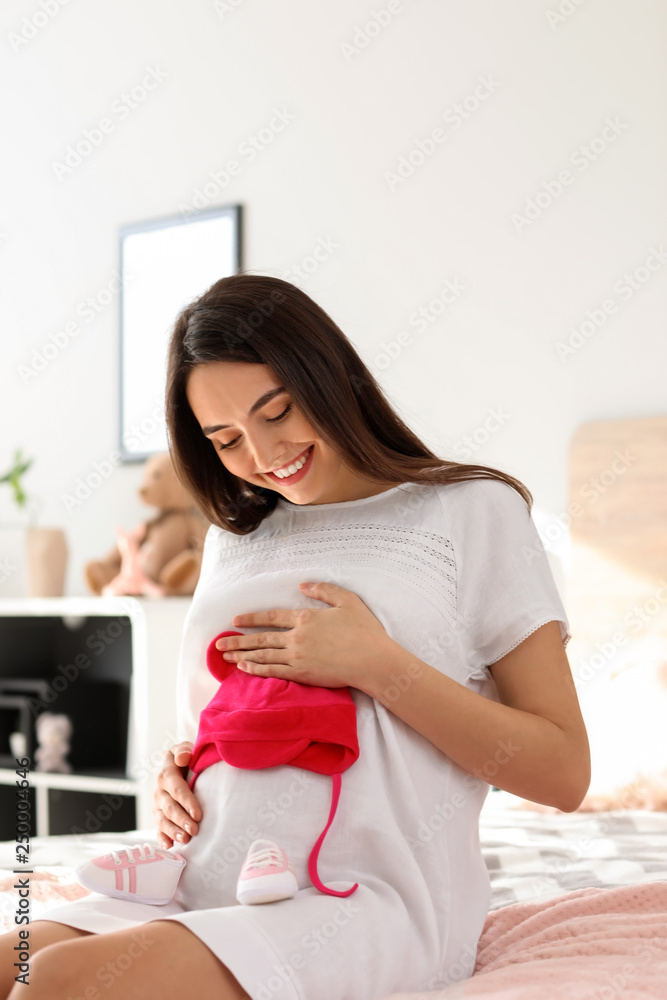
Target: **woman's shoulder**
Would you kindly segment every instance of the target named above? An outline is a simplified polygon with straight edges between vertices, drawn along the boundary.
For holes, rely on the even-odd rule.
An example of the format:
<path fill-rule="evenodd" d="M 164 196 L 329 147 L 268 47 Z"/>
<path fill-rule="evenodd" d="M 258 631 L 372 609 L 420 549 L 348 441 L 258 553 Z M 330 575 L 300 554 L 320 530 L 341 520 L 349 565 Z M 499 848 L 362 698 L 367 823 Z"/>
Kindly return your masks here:
<path fill-rule="evenodd" d="M 440 528 L 449 538 L 454 546 L 461 551 L 479 546 L 484 547 L 502 544 L 504 540 L 532 537 L 533 526 L 530 510 L 522 495 L 506 481 L 492 478 L 480 478 L 459 482 L 435 485 L 433 493 L 433 513 L 426 519 L 431 521 L 434 515 L 438 520 Z"/>
<path fill-rule="evenodd" d="M 471 515 L 475 513 L 494 512 L 499 513 L 516 511 L 529 513 L 528 505 L 519 492 L 504 480 L 488 477 L 434 485 L 434 491 L 444 507 L 458 511 L 457 513 Z"/>
<path fill-rule="evenodd" d="M 497 531 L 509 531 L 513 533 L 525 527 L 530 519 L 528 508 L 521 494 L 503 480 L 483 478 L 449 483 L 407 483 L 385 496 L 384 500 L 365 508 L 363 520 L 376 520 L 381 525 L 392 525 L 404 532 L 419 532 L 453 540 L 479 533 L 487 537 Z M 363 511 L 354 511 L 360 516 Z"/>

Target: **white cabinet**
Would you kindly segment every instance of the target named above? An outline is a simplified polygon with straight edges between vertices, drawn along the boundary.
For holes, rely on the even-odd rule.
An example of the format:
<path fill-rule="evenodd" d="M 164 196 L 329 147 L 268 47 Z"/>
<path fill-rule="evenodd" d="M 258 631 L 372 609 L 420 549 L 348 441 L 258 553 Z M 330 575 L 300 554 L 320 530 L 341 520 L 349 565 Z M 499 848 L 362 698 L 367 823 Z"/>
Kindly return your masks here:
<path fill-rule="evenodd" d="M 176 741 L 176 673 L 184 622 L 192 598 L 67 597 L 38 599 L 22 598 L 0 600 L 0 755 L 0 840 L 14 839 L 15 775 L 9 743 L 9 733 L 30 728 L 41 711 L 67 714 L 74 726 L 68 758 L 73 773 L 38 772 L 33 764 L 30 774 L 30 804 L 33 814 L 32 835 L 65 834 L 152 828 L 152 795 L 163 752 Z"/>

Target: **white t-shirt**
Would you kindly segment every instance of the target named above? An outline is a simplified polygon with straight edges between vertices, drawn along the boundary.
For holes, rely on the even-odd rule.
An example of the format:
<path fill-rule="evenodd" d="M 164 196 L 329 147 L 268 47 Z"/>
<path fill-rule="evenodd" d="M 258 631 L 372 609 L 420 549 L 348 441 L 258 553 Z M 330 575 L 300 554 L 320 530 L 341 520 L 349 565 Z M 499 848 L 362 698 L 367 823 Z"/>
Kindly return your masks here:
<path fill-rule="evenodd" d="M 194 790 L 204 814 L 199 833 L 181 851 L 188 861 L 172 904 L 159 908 L 98 897 L 64 907 L 61 921 L 83 929 L 106 930 L 164 916 L 184 923 L 227 965 L 253 1000 L 318 1000 L 377 1000 L 391 993 L 443 987 L 472 974 L 477 944 L 490 904 L 490 883 L 479 845 L 478 814 L 499 767 L 492 759 L 484 773 L 488 783 L 467 773 L 391 711 L 355 689 L 360 757 L 343 775 L 339 808 L 319 854 L 318 872 L 325 885 L 341 890 L 358 881 L 358 891 L 344 899 L 318 893 L 307 875 L 307 858 L 328 817 L 332 778 L 286 766 L 255 771 L 236 769 L 221 761 L 201 772 Z M 488 668 L 546 622 L 557 620 L 565 644 L 570 638 L 565 612 L 533 521 L 520 494 L 498 480 L 475 480 L 444 486 L 405 484 L 368 498 L 340 503 L 299 506 L 283 499 L 251 535 L 239 536 L 211 525 L 206 538 L 201 575 L 185 622 L 177 689 L 180 737 L 195 741 L 198 716 L 219 686 L 205 666 L 206 647 L 220 630 L 271 631 L 267 626 L 235 629 L 231 621 L 238 614 L 278 608 L 328 607 L 298 590 L 303 581 L 330 581 L 358 595 L 395 641 L 421 659 L 483 697 L 500 700 Z M 235 901 L 236 881 L 249 844 L 262 836 L 283 846 L 296 869 L 300 890 L 294 899 L 258 906 L 240 906 Z M 409 678 L 392 677 L 389 697 L 396 701 Z M 78 907 L 78 923 L 64 918 Z"/>

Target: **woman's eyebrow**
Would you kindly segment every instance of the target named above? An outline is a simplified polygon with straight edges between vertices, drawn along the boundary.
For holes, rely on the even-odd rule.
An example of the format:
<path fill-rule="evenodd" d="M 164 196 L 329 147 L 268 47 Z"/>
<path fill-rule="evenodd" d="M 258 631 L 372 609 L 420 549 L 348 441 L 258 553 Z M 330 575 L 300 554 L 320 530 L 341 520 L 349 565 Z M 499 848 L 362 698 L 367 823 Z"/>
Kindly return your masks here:
<path fill-rule="evenodd" d="M 284 387 L 280 386 L 269 391 L 260 397 L 251 407 L 248 415 L 250 416 L 272 399 L 277 395 L 286 391 Z M 213 425 L 201 428 L 205 437 L 222 429 L 227 429 L 232 425 Z"/>

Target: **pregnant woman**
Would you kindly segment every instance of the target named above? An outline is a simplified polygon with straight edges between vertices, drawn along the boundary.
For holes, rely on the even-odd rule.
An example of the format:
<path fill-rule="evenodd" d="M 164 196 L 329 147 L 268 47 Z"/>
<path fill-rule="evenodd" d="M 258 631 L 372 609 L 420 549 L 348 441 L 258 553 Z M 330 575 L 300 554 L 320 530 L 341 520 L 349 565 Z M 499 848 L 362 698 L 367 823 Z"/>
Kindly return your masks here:
<path fill-rule="evenodd" d="M 105 997 L 216 1000 L 379 1000 L 393 993 L 441 988 L 472 975 L 477 945 L 488 911 L 491 889 L 478 838 L 479 814 L 490 784 L 565 811 L 577 809 L 589 785 L 589 747 L 564 646 L 570 638 L 566 616 L 530 513 L 531 495 L 519 481 L 495 469 L 441 460 L 397 416 L 366 366 L 333 320 L 301 290 L 280 279 L 244 274 L 222 279 L 180 313 L 171 338 L 166 393 L 170 449 L 178 474 L 210 521 L 199 582 L 186 620 L 179 661 L 178 699 L 181 743 L 167 753 L 154 796 L 159 841 L 188 860 L 173 899 L 162 907 L 92 894 L 31 923 L 31 1000 Z M 356 710 L 359 757 L 344 773 L 337 812 L 318 859 L 319 876 L 328 887 L 359 887 L 346 897 L 320 893 L 309 878 L 307 859 L 331 804 L 331 777 L 283 764 L 251 771 L 217 760 L 200 773 L 192 791 L 186 777 L 200 714 L 219 687 L 205 665 L 210 640 L 226 630 L 242 633 L 226 639 L 222 656 L 249 674 L 330 688 L 350 688 Z M 293 863 L 299 887 L 294 897 L 257 906 L 239 905 L 236 882 L 249 844 L 262 837 L 279 843 Z M 0 939 L 4 996 L 24 996 L 12 972 L 14 933 Z"/>

